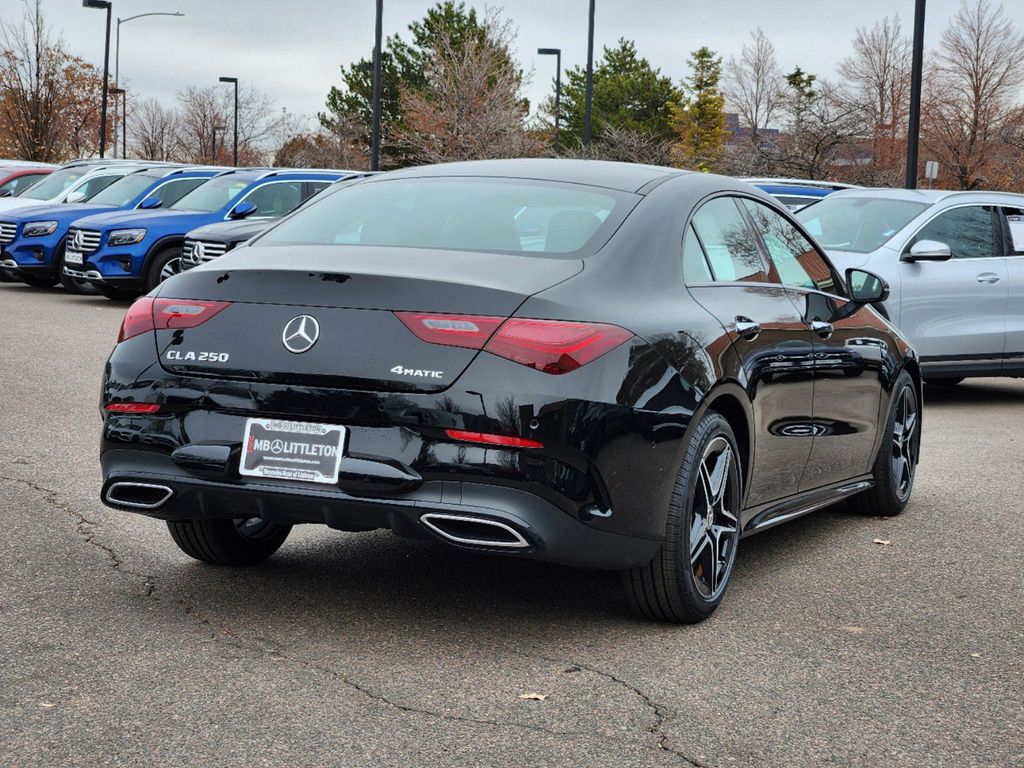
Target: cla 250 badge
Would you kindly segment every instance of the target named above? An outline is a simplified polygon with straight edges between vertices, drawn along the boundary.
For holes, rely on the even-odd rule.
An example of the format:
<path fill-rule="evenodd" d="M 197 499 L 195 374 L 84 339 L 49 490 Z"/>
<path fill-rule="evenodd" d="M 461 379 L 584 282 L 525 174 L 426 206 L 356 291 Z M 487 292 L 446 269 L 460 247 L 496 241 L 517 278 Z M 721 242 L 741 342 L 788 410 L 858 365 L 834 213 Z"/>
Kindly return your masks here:
<path fill-rule="evenodd" d="M 399 375 L 422 378 L 442 379 L 444 374 L 440 371 L 409 368 L 401 365 L 397 365 L 390 369 L 390 372 Z"/>
<path fill-rule="evenodd" d="M 229 359 L 229 353 L 217 352 L 168 350 L 165 355 L 165 359 L 169 360 L 185 362 L 189 361 L 204 362 L 215 362 L 226 363 Z"/>

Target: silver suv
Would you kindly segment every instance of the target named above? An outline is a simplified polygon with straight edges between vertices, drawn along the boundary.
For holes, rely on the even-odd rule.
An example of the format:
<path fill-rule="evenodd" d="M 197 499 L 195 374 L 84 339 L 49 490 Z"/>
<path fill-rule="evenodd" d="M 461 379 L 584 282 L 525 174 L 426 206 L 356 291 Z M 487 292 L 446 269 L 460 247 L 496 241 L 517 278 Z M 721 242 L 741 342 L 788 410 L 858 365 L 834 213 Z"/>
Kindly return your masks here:
<path fill-rule="evenodd" d="M 893 322 L 909 337 L 919 354 L 927 382 L 952 384 L 973 376 L 1024 376 L 1024 195 L 1005 193 L 875 189 L 839 191 L 795 215 L 826 250 L 840 272 L 853 266 L 874 272 L 888 281 L 892 292 L 884 305 Z"/>

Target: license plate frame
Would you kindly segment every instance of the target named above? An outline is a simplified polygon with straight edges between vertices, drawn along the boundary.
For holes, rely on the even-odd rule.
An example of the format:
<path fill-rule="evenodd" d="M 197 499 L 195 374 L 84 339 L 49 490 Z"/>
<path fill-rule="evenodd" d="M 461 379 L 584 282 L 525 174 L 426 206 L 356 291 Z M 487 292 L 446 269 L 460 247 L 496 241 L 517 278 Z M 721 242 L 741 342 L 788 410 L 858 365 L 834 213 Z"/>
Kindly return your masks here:
<path fill-rule="evenodd" d="M 64 255 L 64 263 L 73 266 L 84 266 L 85 257 L 82 253 L 70 249 L 66 249 Z"/>
<path fill-rule="evenodd" d="M 348 434 L 348 428 L 342 425 L 253 417 L 246 420 L 238 473 L 244 477 L 253 477 L 271 480 L 288 480 L 334 486 L 338 483 L 340 467 Z"/>

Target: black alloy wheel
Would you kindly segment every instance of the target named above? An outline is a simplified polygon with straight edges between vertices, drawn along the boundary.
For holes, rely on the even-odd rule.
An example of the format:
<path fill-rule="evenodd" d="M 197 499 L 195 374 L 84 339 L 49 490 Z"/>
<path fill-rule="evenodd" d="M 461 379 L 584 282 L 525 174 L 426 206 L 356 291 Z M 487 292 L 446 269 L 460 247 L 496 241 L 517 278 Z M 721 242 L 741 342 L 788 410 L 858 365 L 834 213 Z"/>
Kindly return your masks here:
<path fill-rule="evenodd" d="M 679 471 L 669 510 L 666 541 L 654 559 L 645 566 L 627 571 L 625 578 L 627 594 L 634 609 L 645 616 L 656 620 L 695 623 L 710 616 L 722 599 L 732 576 L 740 534 L 741 464 L 733 433 L 726 419 L 717 413 L 709 412 L 702 419 L 694 433 Z"/>

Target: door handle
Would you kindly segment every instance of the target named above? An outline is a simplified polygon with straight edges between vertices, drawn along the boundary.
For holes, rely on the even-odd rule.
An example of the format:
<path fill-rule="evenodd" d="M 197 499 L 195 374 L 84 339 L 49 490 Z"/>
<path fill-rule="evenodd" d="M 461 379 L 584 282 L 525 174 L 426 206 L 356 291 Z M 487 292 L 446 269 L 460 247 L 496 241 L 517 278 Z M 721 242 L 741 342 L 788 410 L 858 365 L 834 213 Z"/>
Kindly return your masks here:
<path fill-rule="evenodd" d="M 982 273 L 977 276 L 977 281 L 980 283 L 986 283 L 993 284 L 999 282 L 1000 278 L 997 274 L 989 272 L 985 272 L 987 273 Z"/>
<path fill-rule="evenodd" d="M 818 336 L 824 339 L 830 338 L 834 331 L 834 328 L 832 324 L 821 320 L 814 320 L 809 323 L 810 330 Z"/>
<path fill-rule="evenodd" d="M 751 341 L 757 337 L 761 330 L 760 324 L 744 316 L 737 316 L 735 319 L 735 329 L 737 334 L 746 340 Z"/>

